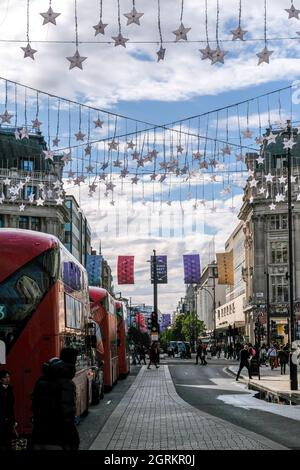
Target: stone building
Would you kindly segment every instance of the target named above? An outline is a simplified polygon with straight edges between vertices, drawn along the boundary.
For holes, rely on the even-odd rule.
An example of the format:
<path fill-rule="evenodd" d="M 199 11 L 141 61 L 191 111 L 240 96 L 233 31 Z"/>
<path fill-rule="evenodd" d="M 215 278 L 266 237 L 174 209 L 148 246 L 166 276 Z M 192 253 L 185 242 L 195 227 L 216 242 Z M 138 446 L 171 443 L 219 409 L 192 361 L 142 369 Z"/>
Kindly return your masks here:
<path fill-rule="evenodd" d="M 289 309 L 288 252 L 288 218 L 287 195 L 287 151 L 283 146 L 284 137 L 278 132 L 267 130 L 264 143 L 261 149 L 261 155 L 264 161 L 257 161 L 259 156 L 255 154 L 249 154 L 246 161 L 249 172 L 249 176 L 244 191 L 243 203 L 238 217 L 243 221 L 243 229 L 245 236 L 245 267 L 243 273 L 246 284 L 246 301 L 245 310 L 246 336 L 251 342 L 255 342 L 255 323 L 261 327 L 262 341 L 267 341 L 267 331 L 270 330 L 270 340 L 275 340 L 281 342 L 287 342 L 288 338 L 285 334 L 285 326 L 288 321 Z M 295 132 L 295 144 L 291 150 L 292 172 L 293 226 L 294 270 L 294 296 L 296 308 L 299 309 L 300 293 L 300 203 L 297 199 L 300 171 L 300 140 Z M 296 317 L 299 321 L 299 313 L 296 309 Z"/>
<path fill-rule="evenodd" d="M 26 229 L 39 231 L 55 235 L 66 245 L 69 250 L 81 263 L 85 265 L 85 255 L 90 252 L 90 229 L 85 217 L 80 211 L 77 203 L 72 196 L 65 197 L 62 180 L 64 163 L 62 155 L 54 155 L 48 152 L 47 145 L 40 131 L 36 130 L 29 131 L 24 128 L 20 131 L 13 128 L 0 126 L 0 228 L 5 227 Z M 75 215 L 78 219 L 78 224 L 75 223 Z M 48 153 L 51 158 L 46 158 Z M 77 207 L 78 217 L 75 212 Z M 22 138 L 23 133 L 26 137 Z"/>

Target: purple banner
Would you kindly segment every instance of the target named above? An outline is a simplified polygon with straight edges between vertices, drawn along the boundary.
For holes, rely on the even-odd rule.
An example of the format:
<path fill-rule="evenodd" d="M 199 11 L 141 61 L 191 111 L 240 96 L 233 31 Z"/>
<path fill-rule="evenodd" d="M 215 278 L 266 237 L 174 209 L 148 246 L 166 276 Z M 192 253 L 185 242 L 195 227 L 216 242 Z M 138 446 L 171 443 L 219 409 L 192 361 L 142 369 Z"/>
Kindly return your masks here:
<path fill-rule="evenodd" d="M 199 254 L 195 254 L 197 255 L 183 255 L 184 267 L 184 283 L 187 284 L 196 284 L 200 283 L 201 272 L 200 271 L 200 258 Z"/>

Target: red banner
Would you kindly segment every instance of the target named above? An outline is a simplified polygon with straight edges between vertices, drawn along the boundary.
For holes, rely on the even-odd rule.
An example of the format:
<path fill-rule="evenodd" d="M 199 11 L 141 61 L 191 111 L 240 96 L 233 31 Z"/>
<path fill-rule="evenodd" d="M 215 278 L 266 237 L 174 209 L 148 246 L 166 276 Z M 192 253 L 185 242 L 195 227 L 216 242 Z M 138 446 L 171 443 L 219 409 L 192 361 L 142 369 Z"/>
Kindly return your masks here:
<path fill-rule="evenodd" d="M 134 256 L 118 256 L 118 284 L 134 284 Z"/>

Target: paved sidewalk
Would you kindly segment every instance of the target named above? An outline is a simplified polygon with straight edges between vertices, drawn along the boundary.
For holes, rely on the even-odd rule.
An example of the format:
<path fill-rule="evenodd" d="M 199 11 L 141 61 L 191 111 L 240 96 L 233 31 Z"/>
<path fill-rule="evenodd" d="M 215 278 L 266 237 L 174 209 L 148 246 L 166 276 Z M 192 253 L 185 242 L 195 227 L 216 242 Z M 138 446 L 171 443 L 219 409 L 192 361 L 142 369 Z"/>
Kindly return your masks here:
<path fill-rule="evenodd" d="M 248 373 L 246 369 L 243 369 L 239 379 L 243 382 L 249 383 L 249 388 L 253 388 L 272 393 L 273 394 L 286 400 L 290 400 L 300 405 L 300 390 L 296 391 L 291 391 L 290 386 L 289 368 L 287 366 L 286 374 L 281 376 L 280 371 L 280 367 L 272 370 L 270 367 L 262 366 L 260 369 L 260 380 L 255 376 L 251 379 L 248 378 Z M 236 375 L 239 368 L 239 365 L 232 365 L 227 367 L 230 371 Z M 298 372 L 298 388 L 300 388 L 300 375 Z"/>
<path fill-rule="evenodd" d="M 114 450 L 118 449 L 129 450 L 151 449 L 158 450 L 199 450 L 203 449 L 212 450 L 222 449 L 231 450 L 257 450 L 285 449 L 284 447 L 264 437 L 198 410 L 181 399 L 176 392 L 167 365 L 161 365 L 159 369 L 147 370 L 145 366 L 142 367 L 135 381 L 115 409 L 91 446 L 89 450 Z"/>

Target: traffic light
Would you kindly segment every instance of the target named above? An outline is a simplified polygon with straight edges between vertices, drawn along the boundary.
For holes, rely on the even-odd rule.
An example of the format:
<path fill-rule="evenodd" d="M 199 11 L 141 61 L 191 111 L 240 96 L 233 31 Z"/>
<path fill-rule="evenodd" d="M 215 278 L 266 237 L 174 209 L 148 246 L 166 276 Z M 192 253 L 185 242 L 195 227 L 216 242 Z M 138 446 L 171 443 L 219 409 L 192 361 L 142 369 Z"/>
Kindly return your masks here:
<path fill-rule="evenodd" d="M 158 316 L 156 312 L 152 312 L 151 315 L 151 330 L 153 333 L 158 332 Z"/>
<path fill-rule="evenodd" d="M 290 325 L 286 324 L 284 326 L 284 332 L 287 336 L 289 333 L 289 326 Z"/>
<path fill-rule="evenodd" d="M 147 325 L 148 329 L 151 329 L 152 325 L 152 321 L 151 318 L 148 318 L 147 321 Z"/>

